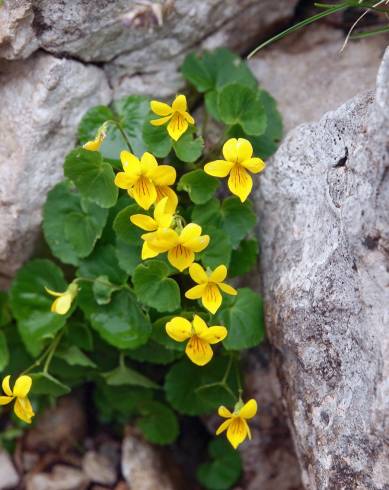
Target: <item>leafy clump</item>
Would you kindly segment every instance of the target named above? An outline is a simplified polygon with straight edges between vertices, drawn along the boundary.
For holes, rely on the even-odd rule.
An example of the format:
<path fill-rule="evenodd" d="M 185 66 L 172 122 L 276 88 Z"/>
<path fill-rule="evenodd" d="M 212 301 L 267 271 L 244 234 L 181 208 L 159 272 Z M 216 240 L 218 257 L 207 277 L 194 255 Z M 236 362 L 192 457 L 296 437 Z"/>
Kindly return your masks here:
<path fill-rule="evenodd" d="M 225 48 L 213 52 L 188 56 L 182 67 L 183 75 L 205 100 L 205 121 L 210 117 L 220 127 L 220 145 L 204 145 L 207 135 L 205 123 L 201 135 L 184 95 L 178 95 L 171 105 L 139 96 L 129 96 L 111 105 L 91 108 L 82 120 L 78 131 L 80 145 L 67 154 L 64 167 L 65 178 L 49 192 L 43 214 L 43 232 L 53 258 L 31 260 L 16 275 L 8 297 L 0 295 L 0 368 L 16 374 L 22 373 L 32 381 L 31 395 L 34 402 L 67 393 L 74 386 L 89 382 L 94 386 L 94 398 L 101 421 L 134 421 L 151 443 L 170 444 L 179 436 L 179 414 L 196 416 L 210 413 L 222 405 L 235 407 L 231 413 L 223 407 L 218 410 L 222 417 L 230 417 L 223 426 L 232 445 L 236 448 L 250 432 L 245 421 L 257 412 L 254 400 L 243 405 L 240 366 L 240 351 L 259 345 L 265 335 L 261 298 L 249 288 L 233 288 L 228 278 L 244 275 L 255 267 L 259 247 L 253 231 L 256 224 L 256 215 L 248 198 L 253 186 L 253 176 L 265 169 L 263 159 L 274 152 L 282 131 L 281 120 L 271 95 L 260 89 L 248 66 Z M 234 484 L 240 473 L 240 458 L 219 440 L 210 445 L 211 461 L 199 467 L 198 478 L 208 488 L 222 489 Z M 13 327 L 9 303 L 17 326 L 17 332 Z"/>

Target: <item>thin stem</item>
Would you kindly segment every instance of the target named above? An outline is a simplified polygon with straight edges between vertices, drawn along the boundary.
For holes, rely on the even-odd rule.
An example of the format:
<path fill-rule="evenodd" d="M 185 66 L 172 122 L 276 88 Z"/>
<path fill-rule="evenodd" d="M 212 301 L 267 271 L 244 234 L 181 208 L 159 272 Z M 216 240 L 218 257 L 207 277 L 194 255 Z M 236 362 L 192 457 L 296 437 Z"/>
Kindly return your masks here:
<path fill-rule="evenodd" d="M 58 333 L 58 334 L 51 345 L 44 364 L 43 371 L 46 375 L 48 372 L 48 370 L 53 357 L 55 352 L 64 333 L 64 329 Z"/>
<path fill-rule="evenodd" d="M 125 369 L 126 368 L 125 363 L 125 356 L 124 352 L 120 352 L 119 357 L 119 365 L 121 369 Z"/>
<path fill-rule="evenodd" d="M 118 121 L 112 119 L 106 121 L 107 124 L 111 124 L 115 125 L 122 135 L 130 151 L 132 154 L 132 150 L 130 142 L 122 126 Z"/>

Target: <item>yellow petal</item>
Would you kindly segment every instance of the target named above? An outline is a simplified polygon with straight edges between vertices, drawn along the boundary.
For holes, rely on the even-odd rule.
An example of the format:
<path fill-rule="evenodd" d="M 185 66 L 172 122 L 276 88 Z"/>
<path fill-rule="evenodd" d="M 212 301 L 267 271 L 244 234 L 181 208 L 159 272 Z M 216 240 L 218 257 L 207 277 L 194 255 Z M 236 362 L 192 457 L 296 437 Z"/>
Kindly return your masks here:
<path fill-rule="evenodd" d="M 172 116 L 170 114 L 169 116 L 157 119 L 154 119 L 150 120 L 150 123 L 154 126 L 161 126 L 165 124 L 170 120 Z"/>
<path fill-rule="evenodd" d="M 212 282 L 218 283 L 224 281 L 227 275 L 227 267 L 224 265 L 218 265 L 220 266 L 216 267 L 209 277 L 209 281 Z"/>
<path fill-rule="evenodd" d="M 251 144 L 248 140 L 243 138 L 239 138 L 237 141 L 237 163 L 240 163 L 251 158 L 253 153 L 253 149 Z"/>
<path fill-rule="evenodd" d="M 188 127 L 188 123 L 187 121 L 180 113 L 176 112 L 171 119 L 167 127 L 167 130 L 171 138 L 175 141 L 176 141 L 187 131 Z"/>
<path fill-rule="evenodd" d="M 192 239 L 185 242 L 185 246 L 190 249 L 194 252 L 200 252 L 205 249 L 208 245 L 209 244 L 210 238 L 208 235 L 205 235 Z"/>
<path fill-rule="evenodd" d="M 245 201 L 250 193 L 253 185 L 251 177 L 245 169 L 239 165 L 235 165 L 231 171 L 230 176 L 228 180 L 228 186 L 231 192 L 236 195 L 240 198 L 241 202 Z"/>
<path fill-rule="evenodd" d="M 159 229 L 158 231 L 151 234 L 148 234 L 149 236 L 142 235 L 142 239 L 147 240 L 150 246 L 157 251 L 161 253 L 165 252 L 173 248 L 178 245 L 179 238 L 175 230 L 169 229 L 163 228 L 165 229 Z"/>
<path fill-rule="evenodd" d="M 26 375 L 21 375 L 23 376 L 18 377 L 15 383 L 13 391 L 13 395 L 16 397 L 23 398 L 27 396 L 31 388 L 32 382 L 32 378 Z"/>
<path fill-rule="evenodd" d="M 150 258 L 153 258 L 159 255 L 159 253 L 160 252 L 156 251 L 150 247 L 147 241 L 144 241 L 143 243 L 141 255 L 142 260 L 146 260 Z"/>
<path fill-rule="evenodd" d="M 185 297 L 189 299 L 194 300 L 201 298 L 203 294 L 206 287 L 205 283 L 200 285 L 197 285 L 187 291 L 186 290 Z"/>
<path fill-rule="evenodd" d="M 134 155 L 128 151 L 124 150 L 120 152 L 120 159 L 122 164 L 123 170 L 127 173 L 140 175 L 141 168 L 139 159 Z"/>
<path fill-rule="evenodd" d="M 58 297 L 63 295 L 65 293 L 63 292 L 57 292 L 50 289 L 45 286 L 45 288 L 46 292 L 53 296 Z"/>
<path fill-rule="evenodd" d="M 259 158 L 251 158 L 241 162 L 241 165 L 245 168 L 251 172 L 255 174 L 260 172 L 263 171 L 266 166 L 265 162 Z"/>
<path fill-rule="evenodd" d="M 195 124 L 195 121 L 193 117 L 187 112 L 183 112 L 182 114 L 189 124 Z"/>
<path fill-rule="evenodd" d="M 208 331 L 208 327 L 204 320 L 198 315 L 194 315 L 193 322 L 192 321 L 194 331 L 196 335 L 203 337 L 203 334 L 207 332 Z"/>
<path fill-rule="evenodd" d="M 188 248 L 180 244 L 179 244 L 172 248 L 168 252 L 168 259 L 171 265 L 172 265 L 176 268 L 181 272 L 190 266 L 193 262 L 195 258 L 194 252 Z"/>
<path fill-rule="evenodd" d="M 11 376 L 9 375 L 5 377 L 2 382 L 2 388 L 5 394 L 8 396 L 12 397 L 13 395 L 12 391 L 10 387 L 10 380 Z"/>
<path fill-rule="evenodd" d="M 219 435 L 227 429 L 230 425 L 232 421 L 233 420 L 229 419 L 224 421 L 223 421 L 221 425 L 218 428 L 216 432 L 216 435 Z"/>
<path fill-rule="evenodd" d="M 154 169 L 150 177 L 153 181 L 155 185 L 160 186 L 166 186 L 173 185 L 176 179 L 176 170 L 174 167 L 167 165 L 160 165 Z"/>
<path fill-rule="evenodd" d="M 228 175 L 235 164 L 233 162 L 222 160 L 217 160 L 206 164 L 204 167 L 204 171 L 209 175 L 216 177 L 225 177 Z"/>
<path fill-rule="evenodd" d="M 200 226 L 194 223 L 189 223 L 189 224 L 185 226 L 181 232 L 180 237 L 180 241 L 183 245 L 186 242 L 198 237 L 201 235 L 202 229 Z"/>
<path fill-rule="evenodd" d="M 226 160 L 230 162 L 237 163 L 238 159 L 238 140 L 235 138 L 231 138 L 224 143 L 222 151 L 223 155 L 225 159 Z"/>
<path fill-rule="evenodd" d="M 142 156 L 140 161 L 141 169 L 142 174 L 147 176 L 151 179 L 151 176 L 155 171 L 158 167 L 158 165 L 157 161 L 154 156 L 150 153 L 149 152 L 145 152 Z"/>
<path fill-rule="evenodd" d="M 232 417 L 232 413 L 224 406 L 220 406 L 218 410 L 218 415 L 221 417 L 226 418 L 230 418 Z"/>
<path fill-rule="evenodd" d="M 135 214 L 130 217 L 130 221 L 136 226 L 144 230 L 149 232 L 154 231 L 158 228 L 158 226 L 155 220 L 149 216 L 141 214 Z"/>
<path fill-rule="evenodd" d="M 205 308 L 213 314 L 218 310 L 222 302 L 222 296 L 216 284 L 212 283 L 208 283 L 204 291 L 202 298 L 202 303 Z"/>
<path fill-rule="evenodd" d="M 136 183 L 139 178 L 140 177 L 134 174 L 129 174 L 125 172 L 118 172 L 115 177 L 114 182 L 116 186 L 122 189 L 128 190 L 130 188 Z"/>
<path fill-rule="evenodd" d="M 208 276 L 203 268 L 200 264 L 196 263 L 195 263 L 190 266 L 189 273 L 194 282 L 198 284 L 208 283 Z"/>
<path fill-rule="evenodd" d="M 85 150 L 92 151 L 99 151 L 100 148 L 103 141 L 103 139 L 97 138 L 95 140 L 89 141 L 83 145 L 83 147 Z"/>
<path fill-rule="evenodd" d="M 157 195 L 157 202 L 158 202 L 165 197 L 169 198 L 168 199 L 165 210 L 167 213 L 174 214 L 176 210 L 176 208 L 178 204 L 178 198 L 176 194 L 170 187 L 166 186 L 154 186 L 156 187 Z"/>
<path fill-rule="evenodd" d="M 168 199 L 169 198 L 165 197 L 156 202 L 154 210 L 154 218 L 155 222 L 156 222 L 164 216 L 165 216 L 166 212 L 166 207 Z"/>
<path fill-rule="evenodd" d="M 228 284 L 224 283 L 218 283 L 219 288 L 224 292 L 227 294 L 232 295 L 237 295 L 238 293 L 238 291 L 234 288 Z"/>
<path fill-rule="evenodd" d="M 173 113 L 172 109 L 168 104 L 154 100 L 153 99 L 150 103 L 150 107 L 153 113 L 154 112 L 156 115 L 161 116 L 167 116 Z"/>
<path fill-rule="evenodd" d="M 225 339 L 228 333 L 227 329 L 223 326 L 212 326 L 208 328 L 206 332 L 200 335 L 200 337 L 208 343 L 211 344 L 215 344 L 220 342 Z"/>
<path fill-rule="evenodd" d="M 193 363 L 197 365 L 202 366 L 206 365 L 213 357 L 213 353 L 212 349 L 208 343 L 200 338 L 196 334 L 190 338 L 186 347 L 185 352 L 189 358 Z"/>
<path fill-rule="evenodd" d="M 187 111 L 187 103 L 186 96 L 181 94 L 181 95 L 176 96 L 176 97 L 172 104 L 172 110 L 174 111 L 178 111 L 183 112 Z"/>
<path fill-rule="evenodd" d="M 243 421 L 245 425 L 247 433 L 247 435 L 250 441 L 252 439 L 251 430 L 249 426 L 249 425 L 245 419 L 243 419 Z"/>
<path fill-rule="evenodd" d="M 227 437 L 229 441 L 234 448 L 235 449 L 246 439 L 247 435 L 247 429 L 246 425 L 241 417 L 236 417 L 232 419 L 231 423 L 228 428 L 227 433 Z"/>
<path fill-rule="evenodd" d="M 151 180 L 147 177 L 141 176 L 134 185 L 132 189 L 132 193 L 133 197 L 138 204 L 138 205 L 147 210 L 156 200 L 157 195 L 155 187 Z"/>
<path fill-rule="evenodd" d="M 168 335 L 176 341 L 181 342 L 186 340 L 191 337 L 192 333 L 192 326 L 190 322 L 186 319 L 182 317 L 175 317 L 166 324 L 165 328 Z"/>
<path fill-rule="evenodd" d="M 240 417 L 242 417 L 246 419 L 250 419 L 254 417 L 256 415 L 257 411 L 257 403 L 255 399 L 251 399 L 240 409 L 238 413 Z"/>
<path fill-rule="evenodd" d="M 13 396 L 0 396 L 0 405 L 6 405 L 10 403 L 14 398 Z"/>
<path fill-rule="evenodd" d="M 71 307 L 72 299 L 73 299 L 71 294 L 69 293 L 65 293 L 59 297 L 55 300 L 54 301 L 51 306 L 51 312 L 54 313 L 61 315 L 65 315 L 69 310 Z"/>
<path fill-rule="evenodd" d="M 30 401 L 26 398 L 17 398 L 17 399 L 14 406 L 14 411 L 16 416 L 23 421 L 28 424 L 32 423 L 31 422 L 31 419 L 34 415 Z"/>

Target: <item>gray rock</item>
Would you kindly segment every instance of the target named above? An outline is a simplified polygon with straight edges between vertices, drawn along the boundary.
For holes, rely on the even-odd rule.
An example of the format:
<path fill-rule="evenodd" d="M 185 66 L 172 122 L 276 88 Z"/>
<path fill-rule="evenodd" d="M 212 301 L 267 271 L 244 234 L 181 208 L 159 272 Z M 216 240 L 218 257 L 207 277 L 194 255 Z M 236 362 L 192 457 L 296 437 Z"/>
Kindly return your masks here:
<path fill-rule="evenodd" d="M 39 473 L 31 475 L 26 478 L 26 490 L 85 490 L 88 485 L 88 478 L 78 469 L 63 465 L 58 465 L 53 468 L 52 473 Z"/>
<path fill-rule="evenodd" d="M 91 481 L 102 484 L 111 485 L 115 483 L 117 479 L 116 471 L 114 467 L 110 461 L 104 456 L 100 454 L 95 451 L 89 451 L 83 456 L 82 467 L 84 472 Z"/>
<path fill-rule="evenodd" d="M 121 468 L 123 476 L 126 482 L 131 489 L 142 490 L 155 490 L 160 488 L 166 490 L 173 490 L 174 486 L 158 453 L 156 448 L 147 442 L 134 430 L 129 430 L 123 441 L 122 448 L 122 455 Z"/>
<path fill-rule="evenodd" d="M 8 453 L 1 449 L 0 454 L 0 490 L 8 490 L 14 488 L 18 485 L 20 478 L 16 471 L 11 459 Z"/>
<path fill-rule="evenodd" d="M 264 88 L 270 91 L 276 99 L 283 118 L 286 132 L 304 122 L 316 121 L 327 112 L 336 108 L 359 93 L 374 88 L 377 70 L 388 42 L 388 36 L 379 36 L 359 41 L 350 41 L 344 51 L 340 52 L 344 39 L 342 30 L 319 24 L 303 30 L 259 52 L 249 63 L 251 68 Z"/>
<path fill-rule="evenodd" d="M 103 73 L 96 67 L 84 65 L 72 60 L 58 59 L 46 54 L 37 54 L 24 62 L 3 62 L 0 66 L 0 98 L 2 105 L 0 116 L 0 125 L 2 129 L 0 145 L 0 270 L 2 275 L 11 276 L 31 252 L 38 232 L 41 219 L 41 209 L 48 191 L 62 177 L 64 156 L 70 151 L 75 142 L 75 128 L 83 115 L 90 106 L 109 102 L 111 93 Z"/>
<path fill-rule="evenodd" d="M 266 319 L 270 339 L 276 351 L 276 361 L 284 399 L 288 411 L 290 424 L 303 473 L 303 481 L 306 489 L 387 489 L 389 482 L 389 448 L 388 441 L 389 413 L 389 314 L 389 255 L 389 49 L 378 74 L 376 92 L 358 96 L 335 111 L 327 114 L 317 123 L 302 125 L 290 133 L 262 176 L 256 202 L 260 218 L 263 281 L 266 304 Z"/>

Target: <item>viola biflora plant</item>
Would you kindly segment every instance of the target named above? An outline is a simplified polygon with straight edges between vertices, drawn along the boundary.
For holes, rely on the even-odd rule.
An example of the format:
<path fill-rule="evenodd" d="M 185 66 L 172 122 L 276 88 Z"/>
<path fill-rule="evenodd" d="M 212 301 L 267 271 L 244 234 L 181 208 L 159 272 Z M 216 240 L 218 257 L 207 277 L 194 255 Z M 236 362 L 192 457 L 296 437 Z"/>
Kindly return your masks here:
<path fill-rule="evenodd" d="M 199 467 L 197 476 L 206 488 L 227 489 L 240 477 L 240 459 L 234 449 L 251 436 L 249 422 L 257 413 L 257 402 L 245 393 L 241 372 L 244 350 L 257 346 L 264 336 L 261 298 L 248 287 L 234 288 L 229 281 L 250 272 L 257 264 L 258 244 L 253 232 L 257 219 L 249 198 L 256 176 L 266 169 L 264 160 L 275 151 L 283 129 L 274 99 L 260 87 L 243 61 L 223 48 L 212 52 L 187 56 L 181 72 L 190 85 L 190 96 L 181 94 L 166 102 L 133 95 L 113 103 L 111 107 L 99 106 L 89 110 L 79 125 L 79 145 L 65 157 L 64 179 L 49 192 L 43 215 L 43 231 L 52 258 L 30 260 L 16 275 L 9 294 L 0 297 L 0 366 L 4 374 L 2 405 L 13 405 L 16 416 L 28 424 L 50 399 L 69 393 L 71 389 L 89 383 L 99 420 L 114 426 L 129 422 L 135 423 L 152 444 L 171 444 L 178 438 L 180 415 L 220 414 L 219 434 L 226 433 L 226 439 L 214 438 L 209 447 L 210 460 Z M 207 136 L 210 125 L 220 133 L 216 142 Z M 194 117 L 194 107 L 199 107 L 200 117 Z"/>

